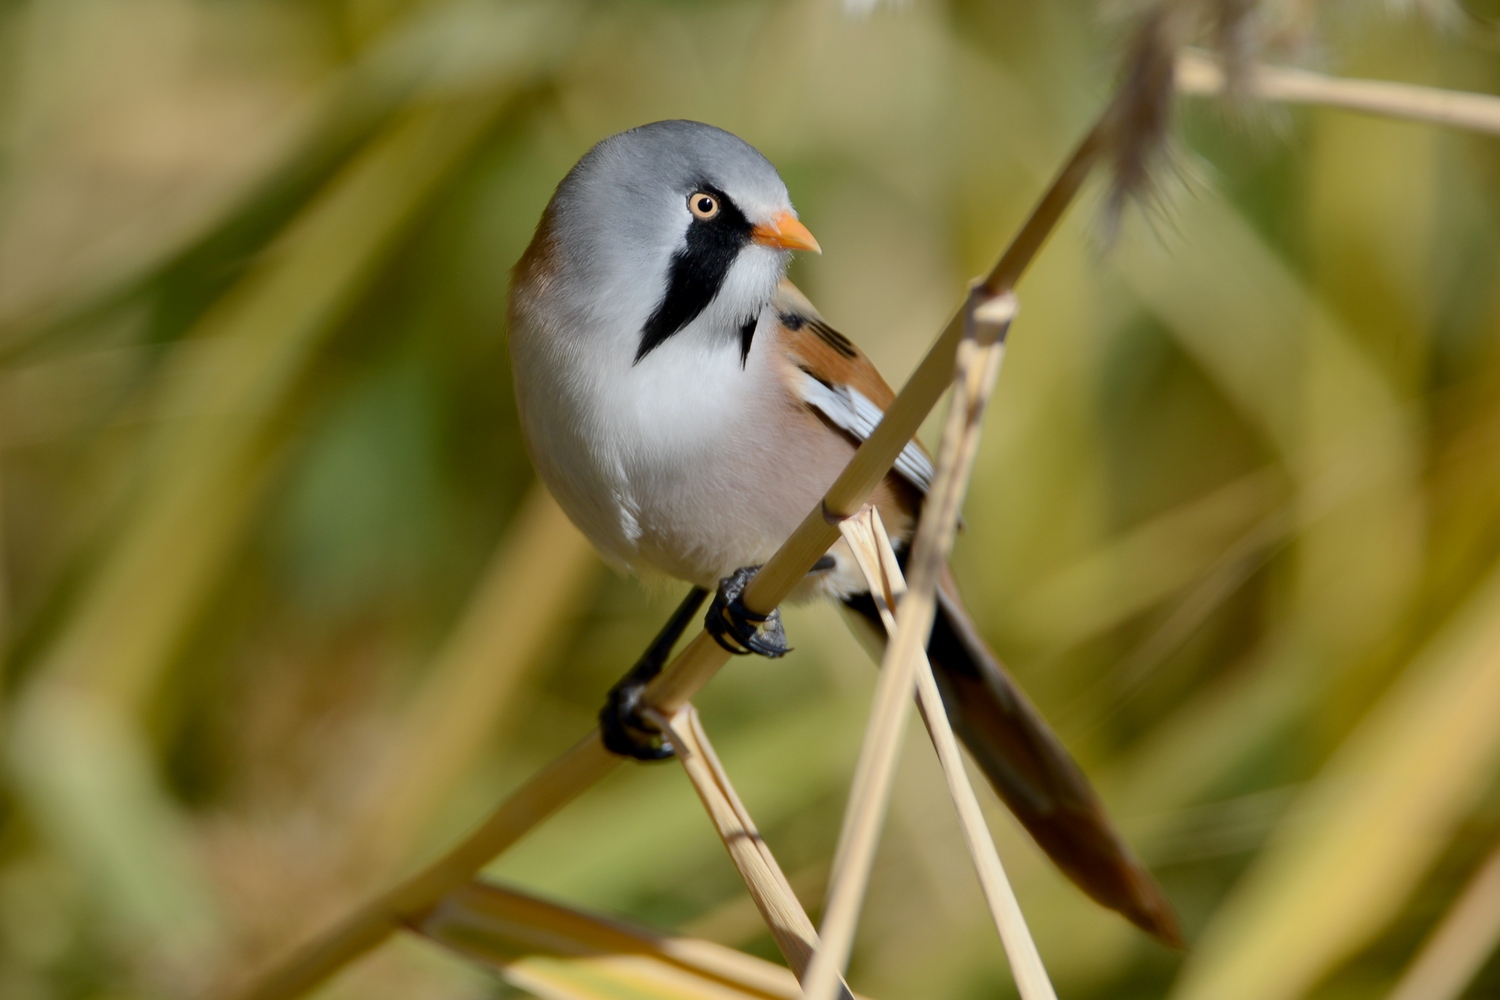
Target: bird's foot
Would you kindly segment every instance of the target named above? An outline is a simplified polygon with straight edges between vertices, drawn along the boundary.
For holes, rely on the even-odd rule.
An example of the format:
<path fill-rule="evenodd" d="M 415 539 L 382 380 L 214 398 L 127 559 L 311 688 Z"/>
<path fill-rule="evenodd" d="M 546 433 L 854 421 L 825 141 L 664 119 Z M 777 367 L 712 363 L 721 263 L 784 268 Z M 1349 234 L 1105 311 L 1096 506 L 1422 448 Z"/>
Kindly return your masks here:
<path fill-rule="evenodd" d="M 606 748 L 614 753 L 644 761 L 656 761 L 668 759 L 675 755 L 675 747 L 664 734 L 640 714 L 643 695 L 650 681 L 660 670 L 660 665 L 649 671 L 641 671 L 644 661 L 612 687 L 599 714 L 602 740 Z"/>
<path fill-rule="evenodd" d="M 772 659 L 781 657 L 790 651 L 778 609 L 764 615 L 752 612 L 742 604 L 741 594 L 760 567 L 744 567 L 720 581 L 717 592 L 705 618 L 705 629 L 722 648 L 735 655 L 757 654 Z"/>
<path fill-rule="evenodd" d="M 661 672 L 673 647 L 696 614 L 707 594 L 703 588 L 693 587 L 647 650 L 627 674 L 611 688 L 599 715 L 602 740 L 606 748 L 617 754 L 645 761 L 665 760 L 675 755 L 675 747 L 658 729 L 641 715 L 643 695 L 651 681 Z"/>

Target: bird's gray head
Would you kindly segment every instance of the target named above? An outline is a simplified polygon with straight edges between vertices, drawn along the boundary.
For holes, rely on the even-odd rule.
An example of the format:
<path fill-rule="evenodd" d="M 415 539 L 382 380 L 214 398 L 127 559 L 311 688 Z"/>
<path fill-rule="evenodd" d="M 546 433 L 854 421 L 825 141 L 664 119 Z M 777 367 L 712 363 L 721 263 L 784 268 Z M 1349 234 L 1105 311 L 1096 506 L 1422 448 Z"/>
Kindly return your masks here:
<path fill-rule="evenodd" d="M 574 319 L 594 329 L 631 339 L 632 363 L 638 363 L 669 338 L 684 332 L 743 339 L 746 351 L 754 322 L 775 291 L 792 249 L 818 250 L 817 243 L 797 219 L 784 183 L 771 163 L 752 146 L 724 130 L 692 121 L 660 121 L 611 136 L 591 149 L 560 183 L 537 239 L 550 242 L 545 251 L 556 288 L 588 314 Z"/>

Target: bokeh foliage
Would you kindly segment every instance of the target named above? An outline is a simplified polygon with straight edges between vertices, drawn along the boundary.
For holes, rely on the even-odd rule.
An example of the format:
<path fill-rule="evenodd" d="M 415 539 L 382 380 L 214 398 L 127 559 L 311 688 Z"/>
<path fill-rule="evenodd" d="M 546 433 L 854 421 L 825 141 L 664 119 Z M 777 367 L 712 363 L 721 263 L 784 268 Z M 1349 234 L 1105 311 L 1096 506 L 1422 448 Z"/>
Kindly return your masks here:
<path fill-rule="evenodd" d="M 1087 0 L 919 2 L 852 21 L 831 2 L 513 4 L 472 0 L 25 0 L 0 6 L 0 621 L 5 647 L 0 865 L 0 995 L 10 999 L 180 997 L 239 977 L 452 838 L 533 769 L 586 731 L 602 695 L 674 604 L 676 588 L 614 578 L 533 484 L 512 408 L 503 316 L 508 273 L 561 173 L 598 137 L 647 120 L 689 116 L 736 130 L 776 161 L 826 255 L 794 265 L 803 288 L 898 383 L 1108 95 L 1122 31 Z M 1184 957 L 1157 947 L 1066 885 L 990 800 L 1001 847 L 1060 993 L 1068 997 L 1382 996 L 1500 833 L 1500 353 L 1500 149 L 1493 140 L 1329 111 L 1184 105 L 1177 181 L 1105 246 L 1096 203 L 1076 210 L 1021 287 L 1022 307 L 959 543 L 958 574 L 986 631 L 1078 756 L 1180 909 L 1196 947 Z M 819 900 L 874 671 L 830 609 L 792 611 L 793 657 L 731 668 L 699 703 L 737 785 L 807 903 Z M 771 955 L 774 951 L 680 773 L 630 767 L 520 844 L 491 874 L 537 892 Z M 1009 980 L 928 750 L 910 739 L 851 977 L 878 998 L 1003 996 Z M 1315 48 L 1337 72 L 1500 93 L 1500 65 L 1486 39 L 1368 4 L 1328 10 Z M 402 939 L 329 988 L 360 997 L 495 995 L 505 987 L 420 943 Z M 1468 995 L 1500 990 L 1492 967 Z"/>

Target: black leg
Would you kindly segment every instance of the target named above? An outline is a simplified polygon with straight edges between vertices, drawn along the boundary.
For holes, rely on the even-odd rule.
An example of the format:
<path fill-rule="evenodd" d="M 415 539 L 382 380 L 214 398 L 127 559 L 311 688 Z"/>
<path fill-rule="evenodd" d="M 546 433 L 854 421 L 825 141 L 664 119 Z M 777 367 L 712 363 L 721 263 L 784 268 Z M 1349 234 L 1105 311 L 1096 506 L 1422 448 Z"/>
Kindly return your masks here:
<path fill-rule="evenodd" d="M 705 588 L 693 587 L 645 652 L 628 673 L 610 689 L 606 702 L 599 714 L 603 742 L 607 749 L 615 753 L 641 760 L 663 760 L 673 756 L 676 750 L 665 737 L 639 715 L 640 699 L 650 681 L 658 675 L 666 663 L 673 647 L 696 615 L 707 595 Z"/>
<path fill-rule="evenodd" d="M 778 608 L 767 615 L 752 614 L 741 602 L 741 594 L 760 567 L 744 567 L 720 581 L 717 593 L 705 619 L 705 628 L 720 646 L 734 655 L 758 654 L 769 658 L 778 658 L 790 652 Z"/>

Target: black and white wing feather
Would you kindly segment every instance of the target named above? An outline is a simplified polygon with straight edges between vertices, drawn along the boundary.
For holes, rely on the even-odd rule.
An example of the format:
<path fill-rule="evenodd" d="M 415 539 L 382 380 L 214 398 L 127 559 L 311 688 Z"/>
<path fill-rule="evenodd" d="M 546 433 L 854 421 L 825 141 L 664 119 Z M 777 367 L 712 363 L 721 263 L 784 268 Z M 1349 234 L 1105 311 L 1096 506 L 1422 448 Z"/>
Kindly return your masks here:
<path fill-rule="evenodd" d="M 837 427 L 861 442 L 871 435 L 882 418 L 884 410 L 853 386 L 824 383 L 804 370 L 800 386 L 802 400 Z M 907 444 L 894 464 L 894 471 L 925 495 L 930 489 L 934 474 L 932 461 L 920 445 L 914 441 Z"/>

